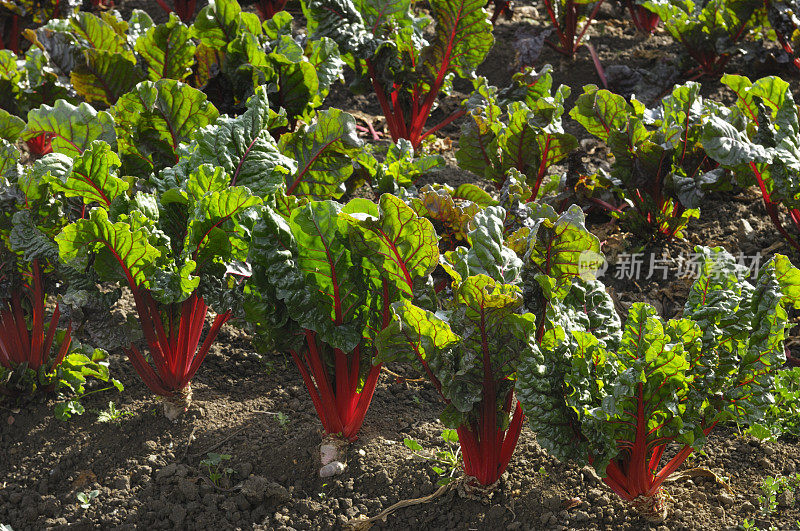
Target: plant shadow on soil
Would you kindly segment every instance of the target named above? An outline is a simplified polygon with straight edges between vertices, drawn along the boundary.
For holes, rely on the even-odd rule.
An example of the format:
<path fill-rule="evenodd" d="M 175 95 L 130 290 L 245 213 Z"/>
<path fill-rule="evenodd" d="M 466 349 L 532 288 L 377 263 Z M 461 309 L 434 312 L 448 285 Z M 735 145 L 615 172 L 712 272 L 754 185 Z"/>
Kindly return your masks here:
<path fill-rule="evenodd" d="M 348 449 L 348 467 L 340 477 L 321 479 L 316 474 L 320 426 L 295 367 L 278 356 L 268 372 L 242 348 L 246 340 L 234 330 L 213 351 L 195 379 L 195 402 L 182 422 L 169 423 L 122 358 L 115 357 L 112 364 L 128 386 L 123 396 L 104 394 L 87 398 L 87 414 L 64 424 L 49 415 L 53 403 L 31 403 L 17 414 L 6 412 L 0 436 L 6 450 L 0 458 L 4 487 L 0 493 L 0 520 L 18 529 L 77 526 L 209 529 L 292 527 L 296 529 L 342 528 L 350 518 L 373 515 L 399 501 L 435 492 L 437 475 L 402 443 L 404 436 L 417 440 L 429 453 L 441 446 L 440 405 L 431 386 L 384 373 L 359 440 Z M 493 528 L 644 528 L 648 525 L 622 505 L 587 468 L 563 465 L 545 454 L 526 427 L 508 471 L 491 503 L 462 499 L 453 491 L 428 504 L 402 508 L 375 527 L 388 529 Z M 665 524 L 669 529 L 693 528 L 726 529 L 754 516 L 759 486 L 763 476 L 794 473 L 800 466 L 793 444 L 760 442 L 737 435 L 734 428 L 723 428 L 713 435 L 704 455 L 692 459 L 687 467 L 702 466 L 728 476 L 733 496 L 710 478 L 698 477 L 668 485 L 673 513 Z M 232 456 L 224 465 L 236 471 L 214 486 L 202 461 L 209 451 Z M 114 424 L 97 423 L 91 410 L 103 408 L 110 398 L 131 415 Z M 769 520 L 774 525 L 790 527 L 800 512 L 785 506 Z M 80 508 L 75 494 L 96 489 L 100 492 L 87 509 Z M 287 417 L 283 424 L 272 414 L 280 411 Z M 393 368 L 409 378 L 403 366 Z"/>
<path fill-rule="evenodd" d="M 383 373 L 359 438 L 348 450 L 348 467 L 340 477 L 319 479 L 317 456 L 321 427 L 299 374 L 289 359 L 278 355 L 262 358 L 253 353 L 246 334 L 230 326 L 224 328 L 193 382 L 194 403 L 183 420 L 171 424 L 121 353 L 111 354 L 112 373 L 126 385 L 124 394 L 104 392 L 85 399 L 86 413 L 64 424 L 52 417 L 53 400 L 26 403 L 20 410 L 0 407 L 0 520 L 17 530 L 51 528 L 314 529 L 341 528 L 352 518 L 375 515 L 398 501 L 428 495 L 436 490 L 437 474 L 402 444 L 405 436 L 418 441 L 428 453 L 442 448 L 439 400 L 432 386 Z M 452 491 L 430 503 L 402 508 L 374 526 L 379 529 L 641 529 L 651 527 L 630 511 L 586 468 L 562 464 L 542 451 L 527 426 L 494 498 L 488 503 L 462 498 Z M 659 529 L 733 529 L 747 518 L 763 527 L 793 528 L 800 517 L 800 499 L 792 507 L 786 499 L 769 518 L 758 515 L 760 488 L 764 476 L 796 473 L 800 468 L 797 441 L 764 443 L 739 435 L 734 425 L 716 429 L 703 453 L 690 459 L 685 468 L 706 467 L 725 477 L 733 495 L 709 477 L 695 477 L 667 485 L 672 514 Z M 687 255 L 696 244 L 723 245 L 732 253 L 783 252 L 799 263 L 769 224 L 760 198 L 749 191 L 709 198 L 699 219 L 689 223 L 686 241 L 642 245 L 605 218 L 590 218 L 590 228 L 600 236 L 612 266 L 620 253 L 642 249 L 644 265 L 653 257 Z M 590 32 L 603 64 L 650 68 L 670 61 L 680 50 L 663 32 L 647 39 L 637 36 L 606 7 Z M 677 266 L 672 263 L 667 280 L 656 277 L 639 281 L 603 277 L 623 314 L 633 301 L 649 301 L 667 318 L 680 314 L 690 283 L 676 278 Z M 584 84 L 599 83 L 587 51 L 582 49 L 573 63 L 562 59 L 546 47 L 536 65 L 554 65 L 554 82 L 572 86 L 568 109 Z M 383 121 L 375 96 L 353 96 L 343 87 L 335 87 L 326 104 L 365 116 L 380 130 Z M 494 85 L 505 86 L 519 66 L 513 46 L 495 46 L 480 72 Z M 497 25 L 496 40 L 510 43 L 544 19 L 529 5 L 520 5 L 515 20 Z M 235 471 L 214 486 L 202 461 L 209 452 L 232 455 L 223 465 Z M 452 184 L 470 181 L 490 190 L 491 186 L 455 168 L 452 152 L 446 153 L 448 168 L 430 180 Z M 109 400 L 131 415 L 115 423 L 98 423 L 94 411 L 106 408 Z M 800 91 L 797 73 L 767 65 L 753 77 L 779 73 Z M 452 99 L 431 120 L 446 116 L 470 87 L 457 82 Z M 704 81 L 703 95 L 723 100 L 731 98 L 716 81 Z M 151 0 L 124 1 L 123 8 L 142 7 L 155 14 L 160 11 Z M 87 509 L 79 506 L 76 493 L 100 490 Z M 587 136 L 577 123 L 564 119 L 568 131 L 583 139 Z M 401 364 L 390 369 L 412 380 L 417 376 Z M 457 140 L 459 126 L 453 123 L 441 133 Z M 594 165 L 606 155 L 602 148 L 585 161 Z M 123 302 L 122 313 L 133 311 L 130 301 Z"/>

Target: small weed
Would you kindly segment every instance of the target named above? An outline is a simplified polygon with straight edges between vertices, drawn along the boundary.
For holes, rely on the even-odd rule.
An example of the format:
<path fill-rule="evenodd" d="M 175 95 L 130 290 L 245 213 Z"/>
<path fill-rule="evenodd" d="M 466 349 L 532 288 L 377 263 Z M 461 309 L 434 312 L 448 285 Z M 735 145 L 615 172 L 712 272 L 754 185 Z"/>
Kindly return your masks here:
<path fill-rule="evenodd" d="M 100 494 L 100 490 L 91 490 L 93 491 L 81 492 L 77 493 L 76 497 L 80 503 L 80 507 L 84 509 L 88 509 L 91 505 L 92 500 L 96 498 Z"/>
<path fill-rule="evenodd" d="M 431 462 L 433 470 L 440 476 L 437 485 L 444 485 L 452 481 L 456 473 L 461 467 L 461 453 L 458 441 L 457 431 L 453 429 L 444 429 L 441 436 L 447 445 L 447 450 L 439 450 L 435 452 L 433 457 L 426 456 L 422 453 L 424 449 L 417 441 L 409 438 L 404 438 L 404 444 L 417 455 Z"/>
<path fill-rule="evenodd" d="M 800 473 L 793 476 L 766 477 L 763 481 L 761 487 L 763 495 L 758 497 L 759 502 L 761 505 L 761 511 L 764 516 L 768 516 L 777 510 L 778 504 L 778 495 L 785 491 L 788 491 L 793 494 L 795 489 L 800 485 Z"/>
<path fill-rule="evenodd" d="M 221 479 L 229 477 L 234 473 L 234 469 L 224 466 L 223 462 L 231 460 L 231 455 L 227 454 L 220 454 L 208 452 L 208 457 L 200 462 L 201 465 L 207 467 L 210 479 L 215 486 L 220 486 Z"/>
<path fill-rule="evenodd" d="M 121 421 L 123 417 L 128 416 L 132 416 L 134 412 L 126 411 L 122 411 L 117 409 L 113 401 L 109 401 L 107 410 L 99 411 L 98 414 L 97 421 L 103 423 L 117 422 Z"/>
<path fill-rule="evenodd" d="M 277 412 L 276 418 L 279 424 L 283 429 L 285 433 L 288 433 L 288 428 L 290 423 L 290 419 L 286 414 L 282 412 Z"/>

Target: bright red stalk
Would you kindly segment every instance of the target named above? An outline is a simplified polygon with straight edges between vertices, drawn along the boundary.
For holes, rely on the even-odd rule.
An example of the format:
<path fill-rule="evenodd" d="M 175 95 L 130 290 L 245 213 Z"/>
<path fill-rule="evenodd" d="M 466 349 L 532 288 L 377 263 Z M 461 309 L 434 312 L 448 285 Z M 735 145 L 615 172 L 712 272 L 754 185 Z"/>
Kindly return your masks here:
<path fill-rule="evenodd" d="M 470 425 L 461 425 L 457 429 L 463 457 L 465 474 L 475 478 L 480 485 L 487 486 L 494 484 L 506 470 L 518 440 L 523 423 L 524 417 L 520 403 L 514 399 L 513 389 L 509 391 L 504 400 L 503 411 L 510 415 L 512 406 L 516 401 L 516 406 L 507 430 L 502 430 L 498 421 L 497 406 L 497 385 L 492 368 L 490 347 L 483 332 L 481 358 L 483 370 L 482 397 L 478 419 Z M 418 358 L 441 394 L 441 385 L 417 351 Z M 482 314 L 480 329 L 485 331 L 485 324 Z"/>
<path fill-rule="evenodd" d="M 339 435 L 350 442 L 356 440 L 376 387 L 381 368 L 380 364 L 371 366 L 362 389 L 358 392 L 361 344 L 348 354 L 341 350 L 328 347 L 320 348 L 315 331 L 305 330 L 307 349 L 303 360 L 295 350 L 290 352 L 300 372 L 322 424 L 326 434 Z M 334 357 L 334 366 L 331 374 L 320 351 L 325 352 L 332 352 Z"/>
<path fill-rule="evenodd" d="M 681 466 L 692 452 L 694 448 L 685 444 L 678 453 L 660 469 L 658 467 L 667 446 L 673 439 L 662 440 L 656 446 L 648 439 L 651 434 L 647 427 L 647 405 L 643 397 L 643 384 L 639 382 L 637 392 L 636 433 L 634 440 L 629 448 L 622 453 L 620 457 L 610 462 L 606 470 L 606 477 L 602 480 L 622 498 L 630 502 L 641 498 L 652 498 L 660 496 L 659 492 L 665 480 Z M 709 435 L 716 423 L 703 430 L 705 435 Z M 590 463 L 595 460 L 590 457 Z"/>
<path fill-rule="evenodd" d="M 482 485 L 487 486 L 496 482 L 505 471 L 511 459 L 523 425 L 524 416 L 520 405 L 518 401 L 512 419 L 506 431 L 501 430 L 497 423 L 497 414 L 486 416 L 486 410 L 496 408 L 495 403 L 489 404 L 484 408 L 478 425 L 457 427 L 457 431 L 464 461 L 464 469 L 466 474 L 475 478 Z"/>
<path fill-rule="evenodd" d="M 174 11 L 183 22 L 188 22 L 194 15 L 196 3 L 196 0 L 174 0 L 174 9 L 169 6 L 164 0 L 155 0 L 165 12 L 170 13 Z"/>
<path fill-rule="evenodd" d="M 154 368 L 146 360 L 139 350 L 133 344 L 127 351 L 128 356 L 137 372 L 148 387 L 156 394 L 163 396 L 173 396 L 181 392 L 188 384 L 207 354 L 222 325 L 230 319 L 231 311 L 216 316 L 202 344 L 200 338 L 208 307 L 198 294 L 194 293 L 185 301 L 162 308 L 147 290 L 140 290 L 136 285 L 131 285 L 142 330 L 149 346 Z M 170 321 L 178 314 L 177 322 L 165 328 L 161 313 L 162 309 L 166 312 Z"/>
<path fill-rule="evenodd" d="M 652 34 L 658 26 L 660 19 L 658 15 L 648 10 L 643 5 L 634 4 L 633 0 L 627 0 L 627 7 L 633 23 L 638 31 L 645 34 Z"/>
<path fill-rule="evenodd" d="M 778 230 L 784 237 L 795 249 L 800 250 L 800 245 L 786 230 L 780 220 L 776 202 L 772 201 L 761 173 L 754 162 L 750 162 L 750 166 L 755 175 L 757 181 L 761 192 L 765 207 L 773 223 Z M 790 216 L 795 224 L 795 228 L 800 232 L 800 213 L 794 209 L 790 209 Z"/>
<path fill-rule="evenodd" d="M 26 141 L 27 146 L 32 154 L 38 156 L 42 156 L 52 152 L 51 137 L 48 133 L 43 133 Z"/>
<path fill-rule="evenodd" d="M 357 345 L 350 354 L 323 344 L 320 349 L 315 331 L 306 329 L 305 334 L 307 349 L 304 359 L 294 350 L 290 351 L 293 359 L 300 372 L 327 435 L 339 435 L 349 441 L 356 440 L 376 387 L 381 370 L 382 364 L 371 365 L 361 391 L 357 390 L 360 382 L 361 344 Z M 388 283 L 384 279 L 382 291 L 383 300 L 381 329 L 386 328 L 390 322 L 391 315 Z M 333 374 L 329 372 L 322 353 L 333 353 Z"/>
<path fill-rule="evenodd" d="M 259 0 L 255 5 L 257 11 L 262 21 L 270 19 L 277 13 L 284 10 L 288 0 Z"/>
<path fill-rule="evenodd" d="M 12 369 L 25 362 L 30 370 L 38 371 L 43 365 L 50 365 L 46 368 L 52 372 L 63 360 L 71 343 L 71 326 L 69 327 L 56 355 L 50 358 L 60 315 L 60 310 L 57 304 L 46 326 L 45 321 L 45 311 L 46 295 L 43 284 L 42 273 L 38 260 L 33 260 L 31 264 L 31 273 L 28 274 L 29 282 L 13 293 L 11 297 L 0 306 L 0 366 Z M 23 306 L 23 300 L 27 300 L 27 304 Z"/>

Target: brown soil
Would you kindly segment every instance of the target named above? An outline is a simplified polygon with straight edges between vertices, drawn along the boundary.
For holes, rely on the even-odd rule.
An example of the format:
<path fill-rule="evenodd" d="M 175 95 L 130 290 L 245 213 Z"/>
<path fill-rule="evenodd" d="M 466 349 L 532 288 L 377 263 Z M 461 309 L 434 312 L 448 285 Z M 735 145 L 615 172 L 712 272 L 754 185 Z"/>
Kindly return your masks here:
<path fill-rule="evenodd" d="M 383 374 L 358 441 L 349 447 L 347 469 L 337 478 L 321 479 L 316 474 L 321 427 L 296 367 L 286 355 L 256 356 L 246 335 L 230 325 L 223 331 L 193 381 L 194 404 L 184 418 L 173 425 L 162 416 L 160 407 L 119 352 L 112 355 L 112 371 L 126 386 L 124 394 L 98 393 L 84 400 L 87 413 L 66 423 L 53 419 L 51 401 L 34 401 L 18 409 L 0 408 L 0 523 L 10 524 L 15 530 L 53 528 L 319 529 L 342 528 L 350 518 L 375 515 L 399 501 L 435 492 L 437 477 L 427 462 L 414 455 L 402 442 L 407 437 L 417 440 L 429 454 L 444 446 L 438 414 L 442 408 L 431 385 Z M 453 490 L 429 503 L 400 509 L 375 527 L 393 529 L 642 529 L 650 526 L 630 510 L 586 468 L 562 464 L 542 451 L 528 427 L 524 429 L 508 470 L 493 498 L 487 502 L 463 498 Z M 763 527 L 787 529 L 800 527 L 800 499 L 780 498 L 778 510 L 767 517 L 758 511 L 763 478 L 800 472 L 797 441 L 763 443 L 739 434 L 735 425 L 716 429 L 702 453 L 690 459 L 684 468 L 705 467 L 717 473 L 726 487 L 708 477 L 696 476 L 668 484 L 669 519 L 657 529 L 733 529 L 748 519 Z M 686 231 L 687 240 L 645 247 L 604 218 L 591 220 L 614 267 L 619 253 L 643 251 L 643 263 L 648 264 L 650 255 L 676 257 L 690 252 L 695 244 L 722 245 L 735 254 L 784 252 L 796 259 L 771 226 L 758 196 L 746 193 L 711 198 Z M 600 22 L 589 33 L 604 65 L 619 64 L 648 69 L 674 61 L 680 49 L 662 33 L 646 39 L 635 34 L 627 21 L 604 7 Z M 677 263 L 671 264 L 668 279 L 633 281 L 604 277 L 622 312 L 634 301 L 650 301 L 666 318 L 679 314 L 690 283 L 677 277 Z M 510 45 L 495 47 L 479 73 L 498 86 L 505 86 L 519 66 L 512 44 L 518 35 L 545 21 L 532 6 L 522 4 L 514 21 L 498 23 L 496 41 Z M 565 61 L 546 47 L 536 66 L 554 64 L 556 82 L 571 85 L 573 101 L 584 84 L 599 83 L 587 50 L 581 49 L 574 61 Z M 329 102 L 383 127 L 375 96 L 353 96 L 343 87 L 336 87 Z M 234 470 L 214 486 L 202 461 L 210 451 L 232 455 L 226 466 Z M 456 184 L 477 179 L 455 167 L 450 151 L 450 166 L 432 179 Z M 105 409 L 110 399 L 129 415 L 114 423 L 98 423 L 95 411 Z M 162 21 L 159 7 L 147 0 L 129 0 L 121 4 L 123 11 L 142 6 Z M 718 82 L 704 79 L 704 92 L 708 97 L 726 98 Z M 100 494 L 84 510 L 77 501 L 77 493 L 98 489 Z M 581 127 L 566 119 L 565 124 L 574 135 L 585 136 Z M 778 73 L 796 83 L 800 76 L 785 68 Z M 455 102 L 470 86 L 457 84 Z M 457 124 L 442 132 L 458 139 Z M 132 312 L 130 302 L 121 302 L 120 313 Z M 413 379 L 401 365 L 391 369 Z M 431 118 L 445 117 L 448 107 Z M 753 231 L 741 230 L 744 219 Z"/>

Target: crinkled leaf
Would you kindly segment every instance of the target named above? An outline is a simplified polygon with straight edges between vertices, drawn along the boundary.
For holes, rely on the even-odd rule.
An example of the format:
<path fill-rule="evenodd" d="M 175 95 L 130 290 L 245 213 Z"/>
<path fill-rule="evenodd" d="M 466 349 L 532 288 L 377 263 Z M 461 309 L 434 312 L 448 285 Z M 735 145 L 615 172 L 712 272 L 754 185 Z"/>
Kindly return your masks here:
<path fill-rule="evenodd" d="M 77 268 L 82 268 L 89 264 L 90 257 L 94 256 L 94 266 L 103 280 L 117 280 L 126 279 L 136 285 L 147 287 L 149 283 L 149 272 L 161 255 L 160 251 L 149 242 L 150 236 L 145 228 L 132 228 L 130 224 L 122 221 L 112 223 L 108 218 L 108 212 L 102 208 L 94 208 L 87 218 L 80 219 L 64 228 L 62 232 L 56 236 L 60 257 L 64 262 Z"/>
<path fill-rule="evenodd" d="M 297 170 L 286 178 L 286 195 L 292 195 L 320 199 L 341 197 L 345 191 L 344 184 L 353 173 L 359 160 L 364 158 L 371 159 L 371 155 L 363 150 L 361 141 L 356 134 L 354 118 L 349 114 L 337 109 L 328 109 L 318 113 L 315 122 L 300 129 L 293 133 L 282 135 L 279 144 L 282 154 L 297 161 Z"/>
<path fill-rule="evenodd" d="M 263 196 L 274 192 L 283 182 L 286 175 L 295 171 L 296 163 L 292 158 L 282 155 L 269 131 L 287 124 L 284 114 L 275 112 L 270 108 L 266 87 L 259 87 L 254 96 L 247 102 L 247 110 L 237 118 L 222 117 L 212 124 L 199 130 L 194 137 L 194 142 L 188 147 L 192 150 L 189 155 L 182 157 L 178 165 L 165 171 L 169 179 L 180 181 L 202 164 L 209 164 L 224 168 L 231 176 L 231 184 L 246 186 L 258 195 Z"/>
<path fill-rule="evenodd" d="M 217 119 L 219 113 L 202 92 L 178 81 L 169 79 L 163 79 L 155 82 L 144 81 L 118 101 L 113 110 L 116 122 L 120 145 L 119 151 L 126 171 L 157 171 L 178 162 L 178 145 L 189 140 L 196 131 Z"/>
<path fill-rule="evenodd" d="M 167 23 L 152 27 L 137 39 L 135 49 L 144 59 L 147 63 L 148 78 L 153 82 L 163 78 L 175 79 L 182 81 L 191 74 L 191 68 L 194 63 L 195 45 L 191 39 L 191 30 L 180 21 L 174 14 L 170 14 L 170 18 Z"/>
<path fill-rule="evenodd" d="M 53 106 L 44 105 L 28 113 L 28 122 L 21 139 L 26 140 L 42 135 L 50 136 L 53 152 L 60 153 L 73 157 L 82 153 L 95 140 L 102 140 L 109 144 L 115 150 L 117 146 L 117 138 L 114 126 L 114 120 L 110 114 L 104 111 L 97 111 L 86 102 L 75 106 L 63 100 L 57 100 Z"/>
<path fill-rule="evenodd" d="M 16 116 L 12 115 L 3 109 L 0 109 L 0 138 L 14 143 L 20 136 L 25 128 L 25 122 Z"/>
<path fill-rule="evenodd" d="M 544 291 L 547 300 L 560 300 L 568 293 L 573 279 L 579 276 L 591 276 L 600 264 L 595 261 L 600 256 L 600 241 L 585 227 L 585 217 L 582 210 L 577 205 L 572 205 L 562 214 L 557 216 L 550 206 L 543 206 L 532 213 L 533 227 L 521 229 L 526 236 L 527 244 L 523 259 Z"/>
<path fill-rule="evenodd" d="M 473 229 L 466 234 L 469 248 L 459 247 L 455 250 L 446 253 L 442 264 L 457 283 L 468 277 L 480 274 L 485 275 L 500 283 L 515 285 L 520 282 L 520 274 L 523 263 L 513 250 L 504 244 L 504 223 L 505 211 L 499 206 L 485 208 L 477 214 L 472 223 Z"/>
<path fill-rule="evenodd" d="M 50 182 L 54 191 L 61 192 L 67 197 L 77 197 L 82 199 L 85 204 L 96 202 L 108 209 L 115 198 L 125 193 L 130 184 L 117 176 L 117 170 L 120 165 L 120 160 L 107 143 L 100 140 L 94 140 L 81 155 L 73 159 L 57 154 L 50 154 L 37 161 L 37 172 L 50 172 L 54 178 Z"/>

